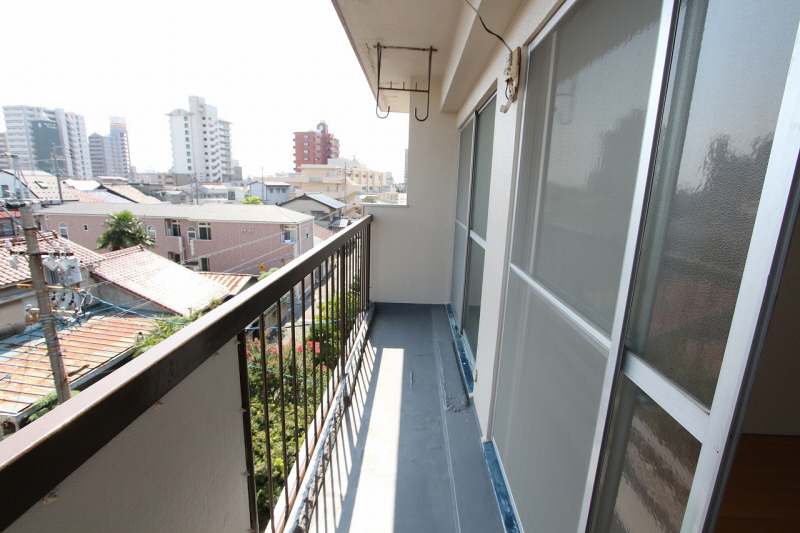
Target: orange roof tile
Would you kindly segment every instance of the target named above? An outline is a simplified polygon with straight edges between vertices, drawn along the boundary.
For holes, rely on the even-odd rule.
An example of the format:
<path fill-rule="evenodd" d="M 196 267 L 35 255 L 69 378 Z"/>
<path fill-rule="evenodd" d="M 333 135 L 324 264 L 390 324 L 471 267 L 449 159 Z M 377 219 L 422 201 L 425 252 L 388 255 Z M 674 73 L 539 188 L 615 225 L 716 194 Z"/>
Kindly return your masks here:
<path fill-rule="evenodd" d="M 72 383 L 96 371 L 102 371 L 103 366 L 133 347 L 138 332 L 147 333 L 156 321 L 141 316 L 129 315 L 113 316 L 95 316 L 80 325 L 59 331 L 58 335 L 62 354 L 69 381 Z M 41 330 L 30 333 L 20 335 L 0 344 L 0 415 L 16 415 L 55 389 L 46 346 Z"/>
<path fill-rule="evenodd" d="M 101 262 L 94 268 L 93 275 L 110 282 L 129 292 L 154 303 L 170 312 L 182 315 L 188 315 L 192 312 L 206 308 L 211 300 L 225 298 L 228 294 L 227 290 L 220 285 L 176 263 L 147 250 L 142 245 L 104 254 Z"/>
<path fill-rule="evenodd" d="M 213 272 L 197 272 L 207 278 L 217 283 L 226 289 L 230 295 L 236 295 L 244 288 L 247 283 L 256 278 L 256 276 L 244 274 L 214 273 Z"/>

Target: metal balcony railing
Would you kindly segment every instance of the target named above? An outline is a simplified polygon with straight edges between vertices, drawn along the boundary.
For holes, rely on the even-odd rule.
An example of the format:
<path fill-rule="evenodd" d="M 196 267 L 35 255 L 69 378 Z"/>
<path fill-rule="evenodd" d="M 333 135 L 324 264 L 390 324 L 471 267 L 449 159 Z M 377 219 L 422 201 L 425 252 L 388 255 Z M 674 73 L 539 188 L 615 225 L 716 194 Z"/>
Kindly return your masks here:
<path fill-rule="evenodd" d="M 245 457 L 250 529 L 283 532 L 315 451 L 324 441 L 326 418 L 346 382 L 349 356 L 365 333 L 369 303 L 371 215 L 327 240 L 324 246 L 310 250 L 242 294 L 217 307 L 49 414 L 5 441 L 0 448 L 0 501 L 6 502 L 0 518 L 0 531 L 22 518 L 36 520 L 27 512 L 63 481 L 80 470 L 91 481 L 93 474 L 83 465 L 114 441 L 119 442 L 132 427 L 142 428 L 149 410 L 162 404 L 170 391 L 188 378 L 194 378 L 212 359 L 226 365 L 228 354 L 236 353 L 242 408 L 240 426 L 244 433 L 244 449 L 231 449 L 229 454 L 214 454 L 228 469 L 227 456 Z M 167 471 L 191 466 L 161 463 L 150 455 L 154 465 L 148 465 L 164 484 L 184 470 Z M 172 448 L 184 445 L 154 430 L 146 438 Z M 185 412 L 184 418 L 204 418 L 211 413 Z M 161 512 L 170 512 L 175 507 L 166 501 Z M 200 398 L 214 391 L 195 391 Z M 236 441 L 226 432 L 227 446 Z M 93 512 L 107 512 L 88 503 Z M 181 426 L 177 419 L 165 427 Z M 114 475 L 104 470 L 101 477 Z M 121 457 L 117 465 L 129 459 Z"/>

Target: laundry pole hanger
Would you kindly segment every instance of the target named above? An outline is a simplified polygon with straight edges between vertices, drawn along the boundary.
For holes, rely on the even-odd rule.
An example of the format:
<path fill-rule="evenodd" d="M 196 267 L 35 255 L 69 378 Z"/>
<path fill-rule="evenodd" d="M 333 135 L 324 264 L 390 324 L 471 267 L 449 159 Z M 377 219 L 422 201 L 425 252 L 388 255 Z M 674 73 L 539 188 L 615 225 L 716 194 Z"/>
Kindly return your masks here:
<path fill-rule="evenodd" d="M 386 46 L 379 43 L 373 46 L 377 49 L 377 75 L 376 114 L 379 118 L 384 119 L 388 117 L 391 111 L 390 106 L 387 106 L 387 111 L 385 115 L 380 115 L 379 101 L 381 91 L 393 91 L 417 93 L 424 93 L 426 96 L 426 113 L 424 118 L 420 118 L 415 107 L 414 114 L 415 119 L 421 122 L 427 120 L 429 113 L 431 77 L 432 54 L 438 50 L 432 47 L 424 48 L 397 46 Z M 402 81 L 402 85 L 396 86 L 393 81 L 389 82 L 388 86 L 382 86 L 381 82 L 382 60 L 382 51 L 387 49 L 413 51 L 428 52 L 428 75 L 427 88 L 423 89 L 419 89 L 417 83 L 414 84 L 414 88 L 406 88 L 406 83 Z"/>

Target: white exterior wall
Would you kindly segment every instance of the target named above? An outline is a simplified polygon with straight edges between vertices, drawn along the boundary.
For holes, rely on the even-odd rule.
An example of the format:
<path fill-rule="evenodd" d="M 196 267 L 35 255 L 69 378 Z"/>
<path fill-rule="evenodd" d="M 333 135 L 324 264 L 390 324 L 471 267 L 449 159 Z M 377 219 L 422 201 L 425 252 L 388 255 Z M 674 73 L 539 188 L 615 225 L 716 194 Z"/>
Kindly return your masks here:
<path fill-rule="evenodd" d="M 92 175 L 87 133 L 83 116 L 73 113 L 67 112 L 65 114 L 67 126 L 68 140 L 64 145 L 68 147 L 69 153 L 68 158 L 71 159 L 72 175 L 79 178 L 90 179 Z M 62 110 L 56 110 L 57 113 Z"/>
<path fill-rule="evenodd" d="M 429 118 L 424 122 L 409 119 L 409 180 L 421 185 L 409 190 L 407 206 L 364 204 L 364 212 L 375 216 L 372 226 L 371 300 L 382 302 L 441 304 L 449 300 L 457 181 L 458 141 L 459 137 L 455 115 L 436 113 L 432 107 Z M 431 102 L 440 100 L 441 80 L 432 80 Z M 416 95 L 412 100 L 412 107 L 425 105 L 424 96 Z M 421 85 L 427 84 L 427 80 L 420 80 Z"/>
<path fill-rule="evenodd" d="M 218 119 L 216 107 L 206 104 L 204 99 L 196 96 L 189 96 L 190 110 L 177 109 L 169 114 L 173 154 L 173 171 L 177 174 L 196 174 L 197 181 L 223 181 L 223 176 L 229 181 L 233 175 L 230 141 L 230 122 Z"/>
<path fill-rule="evenodd" d="M 507 276 L 507 267 L 516 185 L 516 157 L 520 134 L 523 94 L 525 87 L 521 86 L 517 100 L 504 115 L 499 108 L 506 104 L 502 76 L 508 52 L 499 42 L 491 59 L 478 78 L 458 113 L 458 124 L 461 125 L 492 88 L 497 88 L 498 96 L 494 135 L 485 260 L 481 304 L 481 316 L 476 358 L 477 379 L 474 386 L 474 401 L 481 430 L 484 436 L 490 435 L 496 375 L 498 367 Z M 524 48 L 563 2 L 559 0 L 530 0 L 521 6 L 509 28 L 502 35 L 511 48 L 522 47 L 522 70 L 519 79 L 524 80 L 527 55 Z M 455 238 L 451 222 L 451 241 Z"/>
<path fill-rule="evenodd" d="M 5 155 L 9 150 L 7 139 L 7 134 L 4 132 L 0 132 L 0 169 L 7 169 L 11 168 L 11 163 L 9 158 Z"/>
<path fill-rule="evenodd" d="M 34 170 L 33 161 L 33 148 L 30 121 L 44 118 L 55 121 L 58 125 L 63 148 L 65 175 L 80 178 L 92 178 L 88 140 L 83 116 L 60 109 L 50 110 L 42 107 L 20 106 L 3 106 L 8 138 L 9 151 L 19 157 L 19 165 L 22 170 Z"/>
<path fill-rule="evenodd" d="M 452 269 L 458 157 L 459 128 L 494 90 L 498 92 L 493 149 L 491 182 L 483 284 L 481 318 L 476 359 L 477 378 L 474 390 L 474 402 L 483 436 L 490 435 L 495 379 L 498 363 L 506 285 L 506 274 L 516 181 L 516 153 L 520 135 L 522 86 L 517 100 L 504 115 L 499 108 L 506 104 L 502 76 L 507 56 L 507 50 L 498 42 L 491 58 L 468 89 L 457 88 L 455 93 L 467 94 L 456 113 L 440 113 L 445 100 L 441 81 L 435 79 L 431 96 L 431 113 L 426 122 L 409 119 L 409 145 L 407 157 L 407 206 L 365 205 L 365 213 L 374 214 L 372 245 L 373 249 L 371 298 L 376 301 L 423 303 L 448 303 Z M 526 55 L 524 48 L 563 2 L 559 0 L 530 0 L 522 5 L 508 28 L 501 32 L 511 48 L 522 47 L 523 68 L 519 78 L 524 80 Z M 456 34 L 455 47 L 448 61 L 450 67 L 469 58 L 471 51 L 463 49 L 463 37 L 468 34 L 473 20 L 468 7 L 464 6 Z M 424 105 L 424 99 L 412 100 L 411 109 Z"/>
<path fill-rule="evenodd" d="M 203 531 L 244 532 L 250 528 L 245 455 L 236 343 L 232 339 L 220 351 L 220 356 L 210 358 L 123 431 L 54 489 L 52 501 L 37 503 L 7 529 L 8 533 L 40 531 L 78 532 L 95 531 L 166 532 L 199 532 Z M 126 365 L 123 370 L 111 374 L 42 419 L 44 423 L 28 426 L 10 438 L 35 435 L 48 428 L 47 420 L 65 420 L 117 385 L 120 381 L 151 362 L 146 353 Z"/>

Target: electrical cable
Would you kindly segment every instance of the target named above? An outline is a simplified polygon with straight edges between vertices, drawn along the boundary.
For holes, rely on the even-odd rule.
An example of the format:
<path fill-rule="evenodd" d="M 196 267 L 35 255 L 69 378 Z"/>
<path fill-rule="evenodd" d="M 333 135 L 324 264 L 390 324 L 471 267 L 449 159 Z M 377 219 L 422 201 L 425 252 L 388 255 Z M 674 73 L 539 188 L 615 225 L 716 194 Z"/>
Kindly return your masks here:
<path fill-rule="evenodd" d="M 464 0 L 467 5 L 475 12 L 479 19 L 485 31 L 494 36 L 497 37 L 508 50 L 511 54 L 512 50 L 505 41 L 502 36 L 490 30 L 486 25 L 477 9 L 467 0 Z"/>

